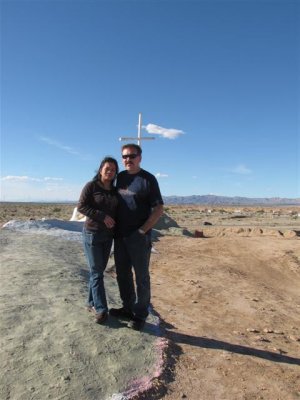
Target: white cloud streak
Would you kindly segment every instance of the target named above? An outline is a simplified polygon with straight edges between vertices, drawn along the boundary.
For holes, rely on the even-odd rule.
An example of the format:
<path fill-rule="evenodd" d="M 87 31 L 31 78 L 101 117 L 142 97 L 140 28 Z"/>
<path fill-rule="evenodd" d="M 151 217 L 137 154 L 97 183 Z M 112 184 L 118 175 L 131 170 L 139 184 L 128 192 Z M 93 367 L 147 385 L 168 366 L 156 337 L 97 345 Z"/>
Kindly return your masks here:
<path fill-rule="evenodd" d="M 160 178 L 168 178 L 168 175 L 166 174 L 161 173 L 158 173 L 154 176 L 157 176 L 155 177 L 159 179 Z"/>
<path fill-rule="evenodd" d="M 176 129 L 170 128 L 166 128 L 153 124 L 148 124 L 142 127 L 149 133 L 152 134 L 156 134 L 160 135 L 165 138 L 170 139 L 175 139 L 181 135 L 184 134 L 184 131 Z"/>
<path fill-rule="evenodd" d="M 247 167 L 243 164 L 240 164 L 238 165 L 234 168 L 231 170 L 231 172 L 242 175 L 247 175 L 252 174 L 252 170 Z"/>
<path fill-rule="evenodd" d="M 0 197 L 1 201 L 77 201 L 79 197 L 83 185 L 79 184 L 74 184 L 66 182 L 63 178 L 57 177 L 41 177 L 17 176 L 8 175 L 0 178 L 1 184 L 1 190 Z"/>
<path fill-rule="evenodd" d="M 66 152 L 70 154 L 80 156 L 80 153 L 71 147 L 70 146 L 66 146 L 57 141 L 51 139 L 47 137 L 42 136 L 38 139 L 48 144 Z"/>
<path fill-rule="evenodd" d="M 94 159 L 92 158 L 94 157 L 89 154 L 82 154 L 78 151 L 70 146 L 65 145 L 59 142 L 48 137 L 43 136 L 39 136 L 38 139 L 39 140 L 49 145 L 50 146 L 54 147 L 67 153 L 78 157 L 82 159 L 83 160 L 89 160 Z"/>
<path fill-rule="evenodd" d="M 63 181 L 63 178 L 49 177 L 40 178 L 36 178 L 25 176 L 13 176 L 7 175 L 9 176 L 1 177 L 2 182 L 3 181 L 18 182 L 24 183 L 25 182 L 40 182 Z"/>
<path fill-rule="evenodd" d="M 13 176 L 7 175 L 9 176 L 2 177 L 1 180 L 3 181 L 20 182 L 39 181 L 41 180 L 37 178 L 33 178 L 26 176 Z"/>
<path fill-rule="evenodd" d="M 63 181 L 63 178 L 49 177 L 44 177 L 43 180 L 46 181 Z"/>

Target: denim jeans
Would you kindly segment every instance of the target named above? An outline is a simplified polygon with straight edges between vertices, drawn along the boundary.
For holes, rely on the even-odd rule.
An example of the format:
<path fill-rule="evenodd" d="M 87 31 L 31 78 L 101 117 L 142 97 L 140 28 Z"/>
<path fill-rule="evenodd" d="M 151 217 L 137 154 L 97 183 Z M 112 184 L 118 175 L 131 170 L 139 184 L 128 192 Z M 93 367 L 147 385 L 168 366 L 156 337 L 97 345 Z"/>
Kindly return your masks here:
<path fill-rule="evenodd" d="M 105 232 L 90 232 L 83 229 L 83 240 L 84 250 L 89 268 L 90 272 L 88 295 L 87 304 L 94 307 L 97 313 L 108 311 L 104 282 L 104 271 L 107 265 L 108 260 L 112 244 L 112 238 Z"/>
<path fill-rule="evenodd" d="M 149 266 L 151 251 L 151 239 L 150 235 L 144 235 L 135 230 L 130 236 L 115 239 L 114 244 L 114 253 L 116 268 L 118 286 L 119 286 L 120 295 L 124 308 L 133 312 L 137 318 L 145 320 L 148 316 L 150 303 L 150 283 Z M 133 273 L 132 268 L 134 268 L 136 284 L 136 292 L 133 277 Z"/>

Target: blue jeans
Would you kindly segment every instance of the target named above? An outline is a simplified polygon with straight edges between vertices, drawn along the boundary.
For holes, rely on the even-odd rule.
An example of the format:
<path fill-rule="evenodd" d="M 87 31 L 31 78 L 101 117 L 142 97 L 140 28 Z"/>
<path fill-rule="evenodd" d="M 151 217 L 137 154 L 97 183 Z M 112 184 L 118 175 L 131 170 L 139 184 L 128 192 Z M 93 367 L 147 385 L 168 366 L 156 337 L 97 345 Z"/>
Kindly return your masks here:
<path fill-rule="evenodd" d="M 150 283 L 149 266 L 151 251 L 151 239 L 150 235 L 146 235 L 140 234 L 137 230 L 129 236 L 115 239 L 114 244 L 114 253 L 118 285 L 122 302 L 125 309 L 134 313 L 136 317 L 144 320 L 148 317 L 150 302 Z M 134 269 L 136 284 L 136 292 L 135 290 L 132 267 Z"/>
<path fill-rule="evenodd" d="M 97 313 L 106 312 L 108 311 L 104 282 L 104 271 L 107 265 L 108 260 L 112 244 L 112 238 L 108 236 L 106 232 L 90 232 L 83 229 L 83 240 L 84 250 L 89 268 L 90 272 L 88 298 L 87 302 L 89 306 L 93 306 Z"/>

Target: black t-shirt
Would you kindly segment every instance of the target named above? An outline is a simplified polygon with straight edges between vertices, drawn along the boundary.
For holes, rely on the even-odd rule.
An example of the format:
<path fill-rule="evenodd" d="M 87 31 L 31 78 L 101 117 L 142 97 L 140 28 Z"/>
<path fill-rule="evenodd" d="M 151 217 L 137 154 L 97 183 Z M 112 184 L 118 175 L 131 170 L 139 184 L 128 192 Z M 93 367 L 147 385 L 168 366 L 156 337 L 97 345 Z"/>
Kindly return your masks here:
<path fill-rule="evenodd" d="M 117 180 L 117 188 L 119 196 L 117 215 L 117 236 L 127 236 L 129 235 L 143 225 L 150 215 L 153 207 L 163 203 L 158 183 L 155 177 L 145 170 L 141 169 L 137 174 L 129 174 L 126 170 L 119 173 Z"/>

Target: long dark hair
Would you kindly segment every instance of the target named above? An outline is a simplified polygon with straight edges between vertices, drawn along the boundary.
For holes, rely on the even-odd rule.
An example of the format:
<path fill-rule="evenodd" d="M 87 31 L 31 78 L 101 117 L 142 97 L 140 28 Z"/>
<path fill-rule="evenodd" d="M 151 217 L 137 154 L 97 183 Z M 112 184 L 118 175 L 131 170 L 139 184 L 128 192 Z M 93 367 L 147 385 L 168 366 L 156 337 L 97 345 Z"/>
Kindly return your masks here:
<path fill-rule="evenodd" d="M 101 174 L 100 172 L 103 167 L 105 163 L 113 163 L 115 166 L 116 170 L 116 174 L 115 178 L 112 183 L 113 184 L 114 184 L 119 171 L 118 163 L 117 160 L 112 157 L 108 156 L 107 156 L 105 157 L 104 157 L 100 164 L 100 165 L 97 171 L 96 170 L 96 175 L 94 176 L 92 180 L 95 181 L 99 180 L 101 176 Z"/>

